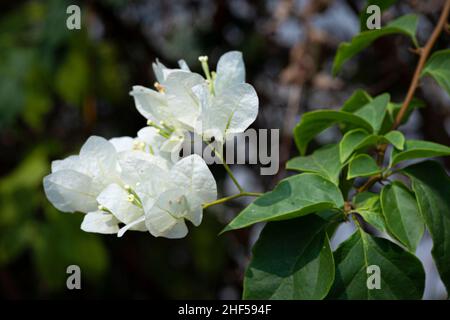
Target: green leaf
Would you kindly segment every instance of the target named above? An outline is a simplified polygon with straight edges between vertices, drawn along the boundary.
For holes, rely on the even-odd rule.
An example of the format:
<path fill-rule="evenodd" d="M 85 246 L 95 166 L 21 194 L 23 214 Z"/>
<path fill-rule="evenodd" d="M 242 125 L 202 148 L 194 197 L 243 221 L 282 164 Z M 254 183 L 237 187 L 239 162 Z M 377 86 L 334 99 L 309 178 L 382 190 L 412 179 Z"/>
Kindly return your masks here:
<path fill-rule="evenodd" d="M 373 129 L 374 133 L 378 133 L 380 130 L 386 113 L 386 109 L 390 99 L 390 95 L 386 93 L 381 95 L 380 95 L 375 98 L 371 101 L 356 111 L 354 114 L 359 116 L 366 120 L 370 124 Z"/>
<path fill-rule="evenodd" d="M 382 13 L 384 11 L 394 4 L 397 0 L 368 0 L 366 5 L 360 15 L 360 31 L 364 31 L 368 30 L 367 25 L 367 20 L 370 15 L 367 12 L 367 8 L 371 5 L 377 5 Z"/>
<path fill-rule="evenodd" d="M 437 51 L 430 57 L 421 73 L 421 77 L 425 76 L 429 76 L 433 77 L 440 86 L 447 91 L 450 96 L 450 49 L 446 49 L 448 50 L 443 50 Z"/>
<path fill-rule="evenodd" d="M 420 158 L 426 158 L 442 156 L 450 156 L 450 147 L 445 146 L 437 143 L 427 141 L 419 140 L 406 140 L 404 151 L 393 150 L 391 160 L 391 166 L 395 165 L 402 161 Z"/>
<path fill-rule="evenodd" d="M 416 200 L 414 196 L 404 185 L 399 182 L 393 182 L 393 183 L 384 187 L 381 192 L 381 198 L 382 210 L 389 231 L 393 235 L 412 252 L 414 253 L 424 233 L 424 223 L 420 214 Z"/>
<path fill-rule="evenodd" d="M 309 142 L 319 133 L 329 127 L 337 123 L 348 123 L 372 132 L 372 127 L 367 121 L 360 117 L 348 112 L 332 110 L 319 110 L 306 113 L 302 116 L 300 123 L 294 128 L 294 138 L 297 146 L 301 154 L 304 155 Z"/>
<path fill-rule="evenodd" d="M 385 135 L 384 136 L 385 139 L 397 149 L 399 150 L 403 150 L 404 149 L 405 139 L 404 135 L 399 131 L 395 130 L 393 131 L 391 131 Z"/>
<path fill-rule="evenodd" d="M 384 120 L 380 133 L 385 133 L 390 131 L 399 112 L 402 106 L 402 103 L 397 103 L 389 102 L 387 108 L 387 115 Z M 410 103 L 409 106 L 402 119 L 401 124 L 403 124 L 407 122 L 411 114 L 415 109 L 424 107 L 425 103 L 419 99 L 414 97 Z"/>
<path fill-rule="evenodd" d="M 398 33 L 403 34 L 410 37 L 415 45 L 417 46 L 417 41 L 415 35 L 418 17 L 412 14 L 403 16 L 391 22 L 381 29 L 371 30 L 362 32 L 355 36 L 350 42 L 342 43 L 339 47 L 333 63 L 333 74 L 336 75 L 340 70 L 343 64 L 349 59 L 370 45 L 374 41 L 380 37 Z"/>
<path fill-rule="evenodd" d="M 421 262 L 415 256 L 388 240 L 371 236 L 359 229 L 334 252 L 334 256 L 336 268 L 335 279 L 334 285 L 330 291 L 329 298 L 334 299 L 359 299 L 376 300 L 387 299 L 391 300 L 404 299 L 421 299 L 423 294 L 425 279 L 425 274 Z M 368 289 L 368 281 L 371 274 L 368 274 L 367 268 L 374 265 L 380 268 L 380 289 Z"/>
<path fill-rule="evenodd" d="M 339 145 L 340 162 L 344 164 L 351 155 L 356 151 L 366 148 L 370 146 L 374 146 L 378 144 L 387 143 L 393 144 L 396 149 L 403 150 L 405 141 L 405 139 L 402 133 L 398 131 L 392 131 L 385 135 L 373 135 L 362 129 L 354 129 L 347 132 L 343 137 Z"/>
<path fill-rule="evenodd" d="M 347 177 L 347 179 L 351 179 L 357 177 L 365 177 L 380 173 L 381 171 L 376 162 L 373 158 L 366 154 L 360 154 L 351 159 L 349 163 L 349 167 Z"/>
<path fill-rule="evenodd" d="M 372 101 L 372 97 L 365 91 L 361 89 L 357 89 L 352 95 L 349 99 L 347 99 L 341 109 L 341 111 L 344 111 L 352 113 L 356 111 L 362 107 L 363 106 Z"/>
<path fill-rule="evenodd" d="M 416 195 L 420 211 L 424 219 L 433 241 L 433 245 L 432 254 L 435 261 L 442 280 L 446 287 L 448 292 L 450 292 L 450 216 L 450 178 L 439 163 L 432 161 L 426 161 L 408 167 L 402 170 L 412 179 L 412 188 Z"/>
<path fill-rule="evenodd" d="M 339 175 L 342 168 L 339 158 L 339 148 L 337 144 L 331 144 L 323 147 L 315 151 L 310 155 L 306 156 L 302 156 L 296 157 L 288 161 L 286 167 L 289 170 L 294 170 L 299 171 L 316 173 L 321 175 L 336 184 L 338 184 L 339 179 Z"/>
<path fill-rule="evenodd" d="M 363 192 L 355 195 L 353 199 L 355 210 L 358 214 L 362 216 L 364 220 L 379 230 L 383 232 L 387 232 L 386 223 L 382 212 L 379 195 L 374 193 L 368 192 Z"/>
<path fill-rule="evenodd" d="M 345 134 L 340 142 L 339 147 L 340 160 L 343 164 L 349 158 L 356 149 L 360 143 L 364 141 L 370 134 L 365 131 L 366 130 L 360 129 L 355 129 L 349 131 Z"/>
<path fill-rule="evenodd" d="M 277 185 L 273 191 L 266 193 L 258 198 L 241 212 L 241 213 L 230 222 L 222 232 L 246 227 L 259 222 L 290 219 L 326 209 L 335 208 L 342 208 L 344 201 L 341 193 L 336 185 L 319 175 L 311 173 L 304 173 L 284 179 Z"/>
<path fill-rule="evenodd" d="M 271 222 L 266 225 L 254 247 L 252 259 L 245 274 L 243 295 L 243 299 L 324 299 L 332 285 L 334 278 L 334 266 L 333 257 L 326 231 L 326 227 L 330 224 L 314 214 L 289 221 Z"/>

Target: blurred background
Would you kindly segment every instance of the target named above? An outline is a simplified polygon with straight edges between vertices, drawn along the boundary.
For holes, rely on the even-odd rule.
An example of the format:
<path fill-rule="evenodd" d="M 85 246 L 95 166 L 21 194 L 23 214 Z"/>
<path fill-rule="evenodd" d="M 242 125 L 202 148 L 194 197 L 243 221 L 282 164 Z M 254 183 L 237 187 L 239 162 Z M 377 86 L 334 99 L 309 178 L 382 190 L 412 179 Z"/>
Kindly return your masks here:
<path fill-rule="evenodd" d="M 213 70 L 219 56 L 230 49 L 243 51 L 247 72 L 247 81 L 255 87 L 260 99 L 260 112 L 253 128 L 281 128 L 281 161 L 297 154 L 292 142 L 292 128 L 303 112 L 319 108 L 337 108 L 358 88 L 365 88 L 372 96 L 387 90 L 395 102 L 402 102 L 418 58 L 408 50 L 410 41 L 402 36 L 384 37 L 347 64 L 337 78 L 330 77 L 333 58 L 339 43 L 348 40 L 360 30 L 359 14 L 367 2 L 354 0 L 309 0 L 127 1 L 115 0 L 81 1 L 48 0 L 36 1 L 2 0 L 0 4 L 0 296 L 9 299 L 36 298 L 166 298 L 175 299 L 240 298 L 243 273 L 248 262 L 251 246 L 262 226 L 217 236 L 218 232 L 246 203 L 237 201 L 208 209 L 200 227 L 192 228 L 184 240 L 155 239 L 147 233 L 129 232 L 122 238 L 85 233 L 80 230 L 82 214 L 60 213 L 45 199 L 41 179 L 50 172 L 50 162 L 78 152 L 81 145 L 92 134 L 108 137 L 133 135 L 145 125 L 145 120 L 136 110 L 128 93 L 134 84 L 151 87 L 155 80 L 150 65 L 157 58 L 170 67 L 175 67 L 178 59 L 184 58 L 194 71 L 201 72 L 198 55 L 208 55 Z M 416 94 L 425 101 L 427 107 L 415 111 L 409 123 L 403 127 L 408 137 L 422 138 L 450 146 L 450 98 L 431 80 L 425 79 Z M 383 14 L 383 23 L 405 13 L 414 12 L 421 14 L 418 36 L 420 44 L 425 42 L 437 20 L 442 0 L 416 1 L 398 1 Z M 257 166 L 234 166 L 237 177 L 250 191 L 266 191 L 286 174 L 281 163 L 279 175 L 261 177 Z M 444 299 L 445 293 L 427 251 L 432 245 L 426 237 L 418 251 L 428 271 L 425 298 Z M 73 264 L 80 265 L 82 272 L 82 290 L 66 290 L 66 267 Z M 72 3 L 81 7 L 82 30 L 68 30 L 66 9 Z M 221 167 L 212 166 L 221 195 L 234 193 L 233 187 Z M 327 130 L 316 139 L 314 147 L 337 140 L 340 136 L 336 130 Z M 450 35 L 442 35 L 436 48 L 447 48 Z M 343 228 L 335 238 L 334 246 L 347 231 Z"/>

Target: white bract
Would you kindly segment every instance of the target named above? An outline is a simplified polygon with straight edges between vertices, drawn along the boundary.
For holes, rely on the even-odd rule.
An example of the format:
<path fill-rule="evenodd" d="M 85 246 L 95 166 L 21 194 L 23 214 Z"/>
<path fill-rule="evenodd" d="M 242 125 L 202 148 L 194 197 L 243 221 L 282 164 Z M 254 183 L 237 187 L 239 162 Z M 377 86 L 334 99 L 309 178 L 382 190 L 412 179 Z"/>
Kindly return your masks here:
<path fill-rule="evenodd" d="M 206 57 L 199 57 L 205 77 L 191 71 L 183 60 L 178 61 L 180 68 L 171 70 L 158 61 L 152 65 L 156 77 L 155 90 L 135 85 L 131 92 L 138 110 L 148 121 L 149 126 L 140 130 L 135 138 L 121 137 L 108 140 L 95 136 L 90 137 L 82 147 L 79 155 L 52 162 L 52 173 L 45 177 L 43 182 L 46 196 L 56 208 L 65 212 L 81 212 L 86 214 L 81 226 L 82 231 L 123 235 L 127 230 L 148 231 L 156 237 L 179 238 L 185 237 L 188 231 L 186 220 L 197 226 L 202 222 L 203 205 L 214 201 L 217 196 L 216 183 L 204 160 L 199 155 L 191 155 L 181 159 L 172 156 L 178 154 L 187 135 L 198 135 L 208 142 L 213 136 L 218 143 L 223 143 L 231 135 L 245 131 L 256 118 L 258 111 L 258 99 L 254 88 L 245 82 L 245 70 L 241 52 L 232 51 L 225 54 L 219 59 L 216 72 L 210 72 Z"/>
<path fill-rule="evenodd" d="M 55 207 L 61 211 L 68 212 L 88 212 L 97 210 L 98 205 L 96 199 L 99 194 L 106 186 L 119 180 L 119 171 L 117 159 L 117 152 L 113 145 L 105 139 L 97 136 L 91 136 L 82 147 L 78 156 L 71 156 L 63 160 L 57 160 L 52 163 L 52 174 L 45 177 L 43 182 L 46 195 Z"/>
<path fill-rule="evenodd" d="M 172 142 L 166 145 L 166 151 L 178 151 L 184 139 L 185 131 L 193 132 L 200 135 L 208 142 L 212 137 L 223 143 L 230 135 L 243 132 L 251 125 L 256 118 L 258 111 L 258 97 L 253 87 L 245 82 L 245 69 L 241 52 L 233 51 L 222 55 L 218 62 L 216 72 L 210 72 L 207 62 L 207 57 L 199 57 L 206 79 L 196 73 L 191 72 L 184 61 L 179 61 L 180 69 L 169 69 L 158 61 L 152 65 L 158 82 L 154 84 L 157 91 L 140 86 L 134 86 L 130 94 L 134 97 L 137 110 L 149 120 L 149 124 L 157 128 L 162 135 Z"/>
<path fill-rule="evenodd" d="M 170 238 L 182 238 L 189 232 L 184 220 L 190 220 L 197 227 L 202 219 L 202 204 L 216 199 L 217 194 L 216 183 L 205 162 L 197 154 L 187 157 L 174 164 L 162 157 L 151 153 L 150 148 L 155 152 L 161 152 L 154 146 L 146 144 L 153 135 L 146 129 L 140 131 L 141 138 L 134 139 L 129 137 L 115 138 L 109 141 L 99 137 L 90 137 L 81 149 L 79 156 L 72 156 L 52 163 L 52 173 L 44 178 L 44 187 L 47 197 L 55 207 L 64 212 L 80 211 L 86 214 L 81 226 L 84 231 L 102 233 L 117 233 L 120 237 L 126 230 L 149 231 L 152 235 Z"/>
<path fill-rule="evenodd" d="M 258 97 L 253 87 L 249 84 L 245 82 L 245 69 L 241 52 L 232 51 L 222 55 L 218 62 L 216 72 L 212 74 L 211 79 L 205 84 L 198 86 L 194 89 L 199 100 L 201 109 L 200 116 L 197 123 L 198 129 L 206 141 L 213 137 L 217 140 L 223 142 L 231 135 L 244 132 L 254 121 L 258 113 Z M 207 59 L 204 57 L 200 59 L 204 65 L 205 73 L 208 71 L 206 67 Z"/>

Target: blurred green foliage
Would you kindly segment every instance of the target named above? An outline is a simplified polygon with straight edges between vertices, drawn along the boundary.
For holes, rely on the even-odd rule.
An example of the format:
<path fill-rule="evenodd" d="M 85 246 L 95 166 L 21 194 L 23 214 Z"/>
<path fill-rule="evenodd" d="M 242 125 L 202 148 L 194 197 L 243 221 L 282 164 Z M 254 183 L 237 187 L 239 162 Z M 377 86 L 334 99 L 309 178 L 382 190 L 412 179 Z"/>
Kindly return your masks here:
<path fill-rule="evenodd" d="M 128 94 L 132 84 L 130 78 L 140 61 L 123 61 L 123 48 L 113 40 L 93 34 L 95 27 L 87 29 L 85 20 L 81 30 L 70 31 L 65 27 L 67 7 L 72 1 L 47 0 L 10 2 L 6 10 L 2 10 L 0 21 L 0 188 L 0 295 L 10 298 L 31 297 L 61 297 L 70 293 L 65 286 L 67 277 L 66 268 L 71 264 L 79 265 L 82 271 L 83 296 L 153 297 L 195 297 L 212 298 L 225 263 L 225 246 L 215 238 L 221 226 L 215 221 L 209 221 L 192 233 L 187 242 L 172 242 L 162 239 L 155 239 L 144 233 L 119 239 L 81 232 L 82 214 L 61 214 L 46 200 L 42 187 L 42 178 L 50 172 L 50 161 L 76 152 L 83 140 L 92 132 L 101 131 L 109 135 L 134 134 L 145 122 L 134 109 Z M 113 10 L 124 7 L 127 1 L 102 1 L 103 9 Z M 96 9 L 82 3 L 84 19 L 98 19 L 92 11 Z M 148 79 L 150 68 L 144 72 L 138 65 L 139 71 Z M 146 56 L 145 61 L 152 61 L 154 56 Z"/>

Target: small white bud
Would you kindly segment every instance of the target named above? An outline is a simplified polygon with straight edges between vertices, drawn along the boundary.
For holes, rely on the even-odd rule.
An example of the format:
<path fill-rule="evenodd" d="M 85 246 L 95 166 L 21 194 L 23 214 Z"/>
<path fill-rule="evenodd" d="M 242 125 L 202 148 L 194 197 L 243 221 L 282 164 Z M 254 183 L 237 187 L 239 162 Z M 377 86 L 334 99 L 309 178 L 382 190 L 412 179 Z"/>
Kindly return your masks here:
<path fill-rule="evenodd" d="M 199 61 L 203 63 L 208 61 L 208 56 L 200 56 L 198 59 Z"/>

